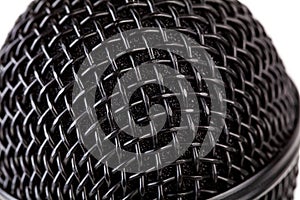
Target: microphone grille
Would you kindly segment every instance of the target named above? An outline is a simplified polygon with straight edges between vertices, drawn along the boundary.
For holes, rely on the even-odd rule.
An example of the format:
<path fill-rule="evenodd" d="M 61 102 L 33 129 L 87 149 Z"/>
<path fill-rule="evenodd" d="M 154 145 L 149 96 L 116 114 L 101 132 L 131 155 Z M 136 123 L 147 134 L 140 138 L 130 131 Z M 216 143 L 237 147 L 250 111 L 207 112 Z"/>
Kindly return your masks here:
<path fill-rule="evenodd" d="M 130 0 L 114 1 L 92 0 L 39 0 L 32 3 L 25 13 L 21 15 L 8 37 L 0 53 L 1 66 L 0 81 L 0 187 L 12 196 L 22 199 L 162 199 L 207 199 L 225 192 L 251 178 L 272 161 L 286 146 L 298 124 L 298 93 L 272 43 L 261 25 L 244 5 L 236 1 L 203 0 L 199 1 L 189 0 L 162 1 L 158 0 Z M 117 171 L 99 162 L 83 144 L 77 129 L 72 108 L 72 94 L 79 68 L 90 52 L 105 39 L 127 30 L 136 29 L 141 27 L 150 27 L 174 29 L 184 33 L 198 42 L 208 53 L 221 74 L 226 93 L 226 106 L 225 125 L 213 149 L 203 158 L 197 157 L 198 145 L 212 127 L 209 122 L 210 118 L 212 100 L 202 95 L 197 96 L 200 106 L 201 118 L 199 124 L 199 129 L 193 142 L 185 153 L 177 161 L 156 171 L 136 173 Z M 103 130 L 113 143 L 123 146 L 126 151 L 135 152 L 139 141 L 138 149 L 141 153 L 166 146 L 173 138 L 174 127 L 180 128 L 180 114 L 176 113 L 163 132 L 157 136 L 158 142 L 153 142 L 151 138 L 138 141 L 120 131 L 116 132 L 115 125 L 106 104 L 101 104 L 101 98 L 111 98 L 119 75 L 113 71 L 113 65 L 100 78 L 104 93 L 98 88 L 96 93 L 95 108 Z M 187 62 L 178 56 L 171 56 L 168 51 L 137 49 L 117 59 L 114 64 L 121 71 L 152 60 L 176 68 L 188 78 L 197 94 L 210 93 L 205 81 L 197 76 Z M 143 89 L 149 99 L 145 100 L 143 92 L 135 92 L 129 101 L 135 121 L 147 124 L 145 105 L 157 103 L 168 109 L 178 108 L 178 101 L 166 91 L 149 83 Z M 283 195 L 291 197 L 292 191 L 286 194 L 278 192 L 282 188 L 295 188 L 296 165 L 280 185 L 264 197 L 270 199 L 275 191 L 278 200 Z"/>

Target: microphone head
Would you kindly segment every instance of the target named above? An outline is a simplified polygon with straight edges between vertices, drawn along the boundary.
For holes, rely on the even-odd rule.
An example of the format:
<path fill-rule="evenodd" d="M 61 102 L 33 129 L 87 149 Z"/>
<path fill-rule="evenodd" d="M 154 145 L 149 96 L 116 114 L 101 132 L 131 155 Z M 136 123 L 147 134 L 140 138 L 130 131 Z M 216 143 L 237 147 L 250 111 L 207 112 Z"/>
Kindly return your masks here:
<path fill-rule="evenodd" d="M 296 184 L 299 141 L 298 131 L 299 113 L 299 97 L 297 89 L 287 74 L 282 61 L 264 29 L 245 6 L 237 1 L 205 0 L 201 1 L 185 0 L 162 1 L 158 0 L 127 0 L 117 1 L 87 0 L 35 0 L 19 18 L 4 44 L 0 53 L 0 197 L 24 199 L 245 199 L 291 199 Z"/>

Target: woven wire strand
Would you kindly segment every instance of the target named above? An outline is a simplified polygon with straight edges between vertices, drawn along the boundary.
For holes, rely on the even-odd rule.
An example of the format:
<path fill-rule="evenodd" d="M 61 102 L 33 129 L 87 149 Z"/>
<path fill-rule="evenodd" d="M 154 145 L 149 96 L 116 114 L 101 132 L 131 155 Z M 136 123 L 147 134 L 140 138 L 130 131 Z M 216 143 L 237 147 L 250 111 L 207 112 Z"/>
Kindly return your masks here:
<path fill-rule="evenodd" d="M 298 113 L 294 111 L 298 105 L 296 88 L 286 73 L 282 62 L 269 38 L 260 24 L 252 16 L 248 9 L 237 1 L 209 0 L 202 1 L 184 0 L 158 1 L 160 0 L 121 1 L 83 0 L 40 0 L 32 3 L 24 14 L 20 17 L 1 50 L 0 93 L 0 187 L 12 195 L 21 199 L 204 199 L 215 196 L 237 185 L 255 174 L 279 153 L 291 136 L 298 120 Z M 136 174 L 117 172 L 100 163 L 89 154 L 80 140 L 72 119 L 71 97 L 75 74 L 88 53 L 103 40 L 123 31 L 140 27 L 163 27 L 180 31 L 197 40 L 211 56 L 221 73 L 226 86 L 227 106 L 226 125 L 214 149 L 204 158 L 198 158 L 196 152 L 199 147 L 197 138 L 186 153 L 174 163 L 156 172 Z M 146 62 L 153 58 L 174 67 L 178 59 L 163 52 L 155 51 L 156 55 L 149 55 L 148 51 L 134 53 L 119 59 L 115 67 L 122 69 L 130 68 L 139 63 L 130 63 L 130 59 Z M 208 92 L 205 86 L 201 87 L 191 69 L 183 67 L 187 64 L 179 59 L 178 65 L 182 73 L 186 73 L 199 93 Z M 205 110 L 210 104 L 209 99 L 199 95 L 203 111 L 208 116 L 203 120 L 198 140 L 210 128 L 204 125 L 209 117 Z M 115 71 L 108 70 L 103 78 L 113 77 L 102 83 L 108 98 L 112 93 Z M 160 101 L 171 107 L 176 107 L 176 100 L 165 99 L 161 90 L 154 90 L 160 97 Z M 99 118 L 103 117 L 109 121 L 110 117 L 100 105 L 98 112 Z M 163 146 L 169 139 L 170 130 L 165 130 L 164 140 L 156 144 Z M 154 148 L 145 141 L 139 148 L 144 151 Z M 110 135 L 115 128 L 106 124 L 103 128 Z M 296 175 L 294 170 L 285 181 L 293 182 Z M 137 94 L 136 101 L 140 100 L 143 107 L 148 102 Z M 126 150 L 131 151 L 136 142 L 132 141 Z M 119 142 L 124 143 L 131 139 L 124 136 Z M 137 119 L 142 116 L 136 114 Z"/>

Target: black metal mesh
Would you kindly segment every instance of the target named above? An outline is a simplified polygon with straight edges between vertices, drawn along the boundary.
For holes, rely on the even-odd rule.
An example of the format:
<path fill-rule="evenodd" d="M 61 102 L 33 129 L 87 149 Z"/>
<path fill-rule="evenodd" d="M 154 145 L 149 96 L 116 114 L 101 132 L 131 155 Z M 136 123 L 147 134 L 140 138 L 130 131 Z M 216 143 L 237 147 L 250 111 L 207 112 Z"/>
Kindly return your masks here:
<path fill-rule="evenodd" d="M 202 1 L 184 0 L 161 1 L 157 0 L 124 1 L 74 0 L 42 0 L 33 2 L 26 12 L 18 20 L 1 51 L 0 94 L 0 187 L 12 195 L 21 199 L 156 199 L 205 199 L 221 193 L 237 185 L 253 175 L 277 155 L 289 139 L 296 126 L 298 118 L 298 99 L 296 89 L 286 73 L 282 62 L 263 28 L 252 16 L 246 7 L 235 1 L 211 0 Z M 180 31 L 197 40 L 212 57 L 224 80 L 227 97 L 227 106 L 226 125 L 214 149 L 204 158 L 198 158 L 194 151 L 208 129 L 209 114 L 203 109 L 210 106 L 210 99 L 200 95 L 198 97 L 203 104 L 202 110 L 206 117 L 202 118 L 197 137 L 187 152 L 173 164 L 158 171 L 148 173 L 134 174 L 115 172 L 99 163 L 81 144 L 72 119 L 72 89 L 75 83 L 74 75 L 89 52 L 104 39 L 120 32 L 140 27 L 164 27 Z M 120 58 L 116 63 L 119 69 L 126 69 L 138 64 L 130 62 L 129 57 L 142 63 L 150 60 L 151 56 L 172 67 L 176 61 L 181 72 L 186 75 L 196 91 L 200 93 L 208 92 L 204 84 L 200 84 L 195 75 L 185 62 L 164 52 L 154 51 L 153 55 L 149 55 L 149 51 L 138 51 Z M 150 98 L 150 102 L 162 103 L 167 101 L 170 107 L 177 107 L 176 99 L 166 98 L 158 88 L 150 86 L 143 88 Z M 167 128 L 156 145 L 147 140 L 142 142 L 141 151 L 152 149 L 156 146 L 162 146 L 171 140 L 170 132 Z M 109 96 L 114 84 L 115 72 L 107 70 L 102 82 Z M 102 105 L 97 108 L 99 117 L 106 119 L 102 127 L 108 135 L 115 129 L 109 122 L 109 118 Z M 142 111 L 135 114 L 136 120 L 143 117 L 144 102 L 141 94 L 137 93 L 131 100 L 132 104 L 141 100 L 141 108 L 134 106 L 133 111 Z M 132 141 L 125 149 L 129 151 L 135 151 L 136 141 Z M 131 140 L 121 133 L 118 138 L 123 144 Z M 176 122 L 168 126 L 176 126 Z"/>
<path fill-rule="evenodd" d="M 284 199 L 289 200 L 293 200 L 294 198 L 294 188 L 295 190 L 297 183 L 297 179 L 294 177 L 297 177 L 298 173 L 298 163 L 297 163 L 286 177 L 269 192 L 267 194 L 260 198 L 260 200 L 280 200 Z"/>

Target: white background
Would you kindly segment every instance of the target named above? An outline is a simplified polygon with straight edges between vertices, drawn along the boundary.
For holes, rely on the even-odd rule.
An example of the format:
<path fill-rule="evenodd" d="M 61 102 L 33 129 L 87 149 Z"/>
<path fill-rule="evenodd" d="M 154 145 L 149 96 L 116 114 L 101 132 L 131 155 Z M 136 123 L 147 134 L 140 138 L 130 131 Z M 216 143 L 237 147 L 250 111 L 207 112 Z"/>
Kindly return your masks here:
<path fill-rule="evenodd" d="M 300 51 L 298 50 L 300 45 L 300 0 L 286 0 L 282 1 L 276 0 L 240 0 L 248 6 L 254 15 L 265 27 L 268 33 L 272 38 L 279 53 L 285 63 L 287 71 L 299 88 L 300 90 L 300 62 L 299 64 L 300 56 Z M 31 0 L 0 0 L 0 46 L 3 44 L 7 34 L 13 26 L 15 21 L 19 15 L 24 11 Z M 300 187 L 297 187 L 295 194 L 295 200 L 300 199 Z"/>

